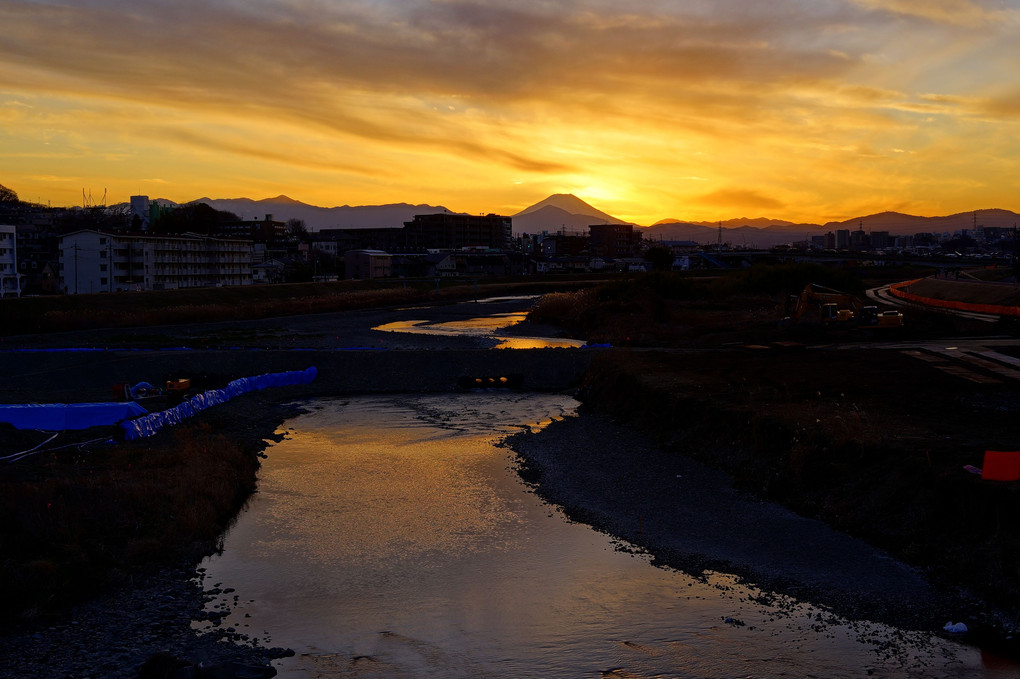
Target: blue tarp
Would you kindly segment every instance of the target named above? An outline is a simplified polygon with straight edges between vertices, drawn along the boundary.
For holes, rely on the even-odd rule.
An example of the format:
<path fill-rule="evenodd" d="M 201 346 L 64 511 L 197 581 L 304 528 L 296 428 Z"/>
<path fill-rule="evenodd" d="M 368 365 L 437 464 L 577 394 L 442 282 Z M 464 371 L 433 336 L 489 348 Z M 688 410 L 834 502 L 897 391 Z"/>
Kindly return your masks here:
<path fill-rule="evenodd" d="M 211 390 L 193 396 L 179 405 L 163 411 L 156 412 L 122 423 L 126 439 L 131 440 L 151 436 L 164 427 L 178 424 L 211 406 L 223 403 L 242 394 L 271 387 L 307 384 L 313 381 L 318 373 L 314 366 L 302 371 L 293 371 L 240 378 L 231 382 L 223 389 Z"/>
<path fill-rule="evenodd" d="M 51 404 L 0 404 L 0 422 L 11 423 L 16 429 L 53 431 L 86 429 L 95 426 L 114 425 L 123 420 L 149 413 L 146 409 L 134 402 L 113 402 L 107 403 Z"/>

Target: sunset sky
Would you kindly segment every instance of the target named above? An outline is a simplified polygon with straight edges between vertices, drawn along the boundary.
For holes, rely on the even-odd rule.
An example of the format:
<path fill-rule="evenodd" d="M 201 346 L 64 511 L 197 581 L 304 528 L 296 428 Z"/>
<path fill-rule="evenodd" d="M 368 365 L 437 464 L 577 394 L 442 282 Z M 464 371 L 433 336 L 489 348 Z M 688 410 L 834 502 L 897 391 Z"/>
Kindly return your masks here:
<path fill-rule="evenodd" d="M 644 225 L 665 218 L 708 220 L 761 216 L 819 223 L 893 209 L 928 216 L 986 208 L 1020 209 L 1020 0 L 416 0 L 0 0 L 0 182 L 26 200 L 63 205 L 81 204 L 83 190 L 111 205 L 138 194 L 173 199 L 288 196 L 317 206 L 426 203 L 464 212 L 512 214 L 554 193 L 572 193 L 612 215 Z"/>

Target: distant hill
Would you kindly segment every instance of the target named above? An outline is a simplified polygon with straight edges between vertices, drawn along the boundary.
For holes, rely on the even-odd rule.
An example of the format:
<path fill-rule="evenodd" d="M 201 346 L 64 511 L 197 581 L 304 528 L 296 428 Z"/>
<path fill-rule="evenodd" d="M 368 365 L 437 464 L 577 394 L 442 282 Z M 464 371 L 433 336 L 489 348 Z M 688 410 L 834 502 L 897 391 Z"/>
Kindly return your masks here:
<path fill-rule="evenodd" d="M 834 222 L 829 222 L 823 225 L 806 223 L 798 224 L 787 221 L 763 218 L 726 220 L 722 222 L 722 240 L 734 246 L 767 247 L 806 240 L 811 237 L 841 230 L 887 231 L 894 236 L 912 235 L 918 233 L 952 233 L 977 226 L 1011 228 L 1020 222 L 1020 214 L 1003 209 L 984 209 L 945 216 L 923 217 L 888 211 L 872 215 Z M 691 240 L 704 244 L 717 242 L 719 235 L 719 222 L 684 222 L 672 219 L 659 221 L 645 232 L 647 238 L 670 240 Z"/>
<path fill-rule="evenodd" d="M 764 248 L 801 241 L 839 229 L 873 231 L 886 231 L 895 236 L 927 232 L 950 234 L 977 226 L 1010 228 L 1020 224 L 1020 214 L 1006 209 L 983 209 L 945 216 L 923 217 L 890 211 L 822 224 L 799 223 L 764 217 L 727 219 L 721 222 L 723 241 L 731 245 Z M 190 203 L 205 202 L 215 209 L 232 212 L 245 219 L 262 218 L 269 213 L 278 220 L 302 219 L 310 231 L 332 228 L 400 227 L 416 215 L 453 212 L 442 206 L 403 203 L 363 206 L 318 207 L 282 196 L 254 201 L 247 198 L 225 199 L 202 198 Z M 555 194 L 512 215 L 514 234 L 565 231 L 585 233 L 592 224 L 624 224 L 628 223 L 600 210 L 572 194 Z M 719 222 L 691 221 L 664 219 L 650 226 L 633 225 L 649 239 L 696 241 L 701 244 L 714 244 L 719 238 Z M 164 199 L 155 199 L 161 203 L 175 204 Z"/>
<path fill-rule="evenodd" d="M 861 227 L 865 232 L 875 231 L 888 231 L 894 235 L 909 235 L 920 232 L 949 233 L 977 227 L 992 227 L 1011 228 L 1020 223 L 1020 214 L 1009 210 L 999 209 L 984 209 L 975 211 L 959 213 L 947 216 L 923 217 L 888 211 L 863 217 L 851 219 L 840 222 L 830 222 L 825 225 L 825 230 L 845 229 L 856 230 Z"/>
<path fill-rule="evenodd" d="M 734 218 L 717 222 L 702 221 L 692 222 L 685 222 L 675 219 L 665 219 L 655 223 L 652 226 L 666 225 L 676 223 L 687 223 L 702 226 L 714 227 L 717 229 L 720 224 L 725 228 L 732 228 L 744 226 L 748 226 L 760 228 L 764 228 L 776 226 L 793 226 L 794 223 L 783 220 L 764 218 Z"/>
<path fill-rule="evenodd" d="M 779 222 L 772 226 L 757 226 L 743 225 L 726 227 L 723 221 L 722 241 L 733 246 L 742 246 L 758 248 L 766 248 L 808 239 L 813 235 L 825 234 L 825 228 L 812 224 L 795 224 L 788 222 Z M 651 240 L 687 240 L 705 244 L 716 243 L 719 239 L 719 225 L 673 221 L 663 221 L 644 230 L 645 238 Z M 731 223 L 738 223 L 743 220 L 730 220 Z"/>
<path fill-rule="evenodd" d="M 300 202 L 282 195 L 274 198 L 255 200 L 246 198 L 228 199 L 201 198 L 189 203 L 206 203 L 215 209 L 232 212 L 243 219 L 260 219 L 270 214 L 278 221 L 297 219 L 303 220 L 307 228 L 312 232 L 327 228 L 401 228 L 406 221 L 411 221 L 416 214 L 432 214 L 450 211 L 444 207 L 421 204 L 415 205 L 404 203 L 368 206 L 319 207 Z"/>

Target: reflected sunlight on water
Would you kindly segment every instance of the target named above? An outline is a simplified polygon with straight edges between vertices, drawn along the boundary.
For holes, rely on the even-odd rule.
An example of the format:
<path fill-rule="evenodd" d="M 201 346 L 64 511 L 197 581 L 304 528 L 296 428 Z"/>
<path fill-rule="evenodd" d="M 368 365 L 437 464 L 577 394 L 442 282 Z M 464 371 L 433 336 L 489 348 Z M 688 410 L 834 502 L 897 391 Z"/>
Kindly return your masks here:
<path fill-rule="evenodd" d="M 435 323 L 421 319 L 397 321 L 374 327 L 373 330 L 385 332 L 398 332 L 442 336 L 457 336 L 490 337 L 500 341 L 496 348 L 505 349 L 529 349 L 574 348 L 584 346 L 585 342 L 581 340 L 558 338 L 524 337 L 503 337 L 497 335 L 498 331 L 526 320 L 527 312 L 511 312 L 463 320 Z"/>
<path fill-rule="evenodd" d="M 499 338 L 500 342 L 496 348 L 501 349 L 544 349 L 567 348 L 577 348 L 585 346 L 586 342 L 579 340 L 564 338 L 545 338 L 523 337 L 508 337 L 504 338 Z"/>
<path fill-rule="evenodd" d="M 527 312 L 509 312 L 483 317 L 453 321 L 433 323 L 427 320 L 406 320 L 393 322 L 374 327 L 373 330 L 388 332 L 402 332 L 439 335 L 455 336 L 459 335 L 484 336 L 490 335 L 500 329 L 522 322 L 526 318 Z"/>
<path fill-rule="evenodd" d="M 976 653 L 922 634 L 906 634 L 868 623 L 846 623 L 810 606 L 784 598 L 767 598 L 720 573 L 701 580 L 652 566 L 646 557 L 620 551 L 610 537 L 564 519 L 558 510 L 541 502 L 516 476 L 508 451 L 495 445 L 504 433 L 536 430 L 553 419 L 572 416 L 579 404 L 567 395 L 506 392 L 316 401 L 308 413 L 289 421 L 287 438 L 269 449 L 255 499 L 226 537 L 223 553 L 206 561 L 206 580 L 235 589 L 239 604 L 226 594 L 212 604 L 234 608 L 223 623 L 274 645 L 294 648 L 298 656 L 276 662 L 281 677 L 729 677 L 734 676 L 917 677 L 937 675 L 987 676 Z"/>

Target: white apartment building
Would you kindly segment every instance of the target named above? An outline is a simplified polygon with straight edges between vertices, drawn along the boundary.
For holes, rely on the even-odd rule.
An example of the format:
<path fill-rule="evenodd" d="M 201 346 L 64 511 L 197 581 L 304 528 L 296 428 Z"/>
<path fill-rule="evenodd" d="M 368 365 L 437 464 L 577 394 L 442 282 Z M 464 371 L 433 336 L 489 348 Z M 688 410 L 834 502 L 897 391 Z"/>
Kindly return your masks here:
<path fill-rule="evenodd" d="M 59 255 L 61 288 L 67 294 L 174 289 L 200 287 L 252 285 L 251 253 L 252 242 L 248 240 L 211 238 L 199 235 L 144 235 L 83 230 L 62 236 Z"/>
<path fill-rule="evenodd" d="M 18 271 L 18 266 L 16 240 L 16 227 L 12 225 L 0 225 L 0 297 L 13 296 L 20 296 L 21 288 L 21 275 Z"/>

